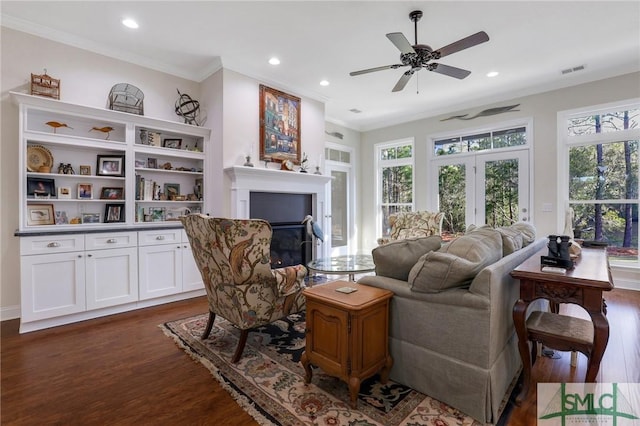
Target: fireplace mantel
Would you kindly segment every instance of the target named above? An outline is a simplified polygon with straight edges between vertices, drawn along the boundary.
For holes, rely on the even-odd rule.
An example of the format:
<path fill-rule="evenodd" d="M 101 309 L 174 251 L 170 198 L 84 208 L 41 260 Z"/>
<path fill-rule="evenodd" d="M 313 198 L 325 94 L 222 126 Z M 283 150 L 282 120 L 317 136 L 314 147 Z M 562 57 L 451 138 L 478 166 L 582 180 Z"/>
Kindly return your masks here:
<path fill-rule="evenodd" d="M 325 210 L 326 196 L 329 192 L 328 184 L 333 180 L 331 176 L 318 175 L 310 173 L 303 173 L 262 168 L 239 166 L 235 166 L 223 169 L 231 181 L 231 213 L 233 218 L 248 219 L 250 210 L 250 192 L 259 192 L 313 194 L 313 215 L 321 224 L 329 213 Z"/>

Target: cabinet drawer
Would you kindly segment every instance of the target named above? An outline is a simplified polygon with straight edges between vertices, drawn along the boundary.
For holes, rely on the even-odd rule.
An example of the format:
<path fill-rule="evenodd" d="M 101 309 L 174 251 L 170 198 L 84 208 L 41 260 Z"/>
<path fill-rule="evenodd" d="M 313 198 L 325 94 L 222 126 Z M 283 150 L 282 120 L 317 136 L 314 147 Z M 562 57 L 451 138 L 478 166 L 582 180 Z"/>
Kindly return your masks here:
<path fill-rule="evenodd" d="M 120 232 L 116 233 L 112 232 L 110 233 L 88 234 L 85 235 L 85 244 L 86 250 L 99 249 L 121 248 L 128 247 L 137 247 L 137 232 Z"/>
<path fill-rule="evenodd" d="M 25 237 L 20 239 L 20 251 L 21 255 L 31 255 L 44 254 L 61 253 L 75 251 L 80 251 L 84 250 L 84 235 L 80 234 L 74 234 L 72 235 L 57 235 L 43 236 Z"/>
<path fill-rule="evenodd" d="M 180 244 L 182 240 L 181 235 L 182 229 L 171 229 L 169 230 L 164 230 L 142 231 L 138 233 L 139 246 L 146 246 L 167 244 L 176 243 Z"/>

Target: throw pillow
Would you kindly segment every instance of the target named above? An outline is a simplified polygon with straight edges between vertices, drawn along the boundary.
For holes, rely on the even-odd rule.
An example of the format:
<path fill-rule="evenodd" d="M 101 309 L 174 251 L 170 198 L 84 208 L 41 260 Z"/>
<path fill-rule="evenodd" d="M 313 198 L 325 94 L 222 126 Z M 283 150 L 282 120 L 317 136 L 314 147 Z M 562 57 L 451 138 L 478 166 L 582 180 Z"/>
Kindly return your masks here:
<path fill-rule="evenodd" d="M 453 288 L 468 286 L 476 275 L 486 266 L 499 260 L 502 256 L 502 239 L 500 233 L 492 229 L 483 228 L 460 237 L 451 242 L 440 250 L 423 255 L 411 269 L 408 279 L 412 291 L 433 293 Z"/>
<path fill-rule="evenodd" d="M 523 248 L 535 241 L 536 237 L 536 230 L 532 223 L 526 222 L 516 222 L 510 227 L 517 230 L 521 232 L 523 236 Z"/>
<path fill-rule="evenodd" d="M 434 236 L 415 238 L 393 241 L 387 244 L 377 247 L 372 250 L 372 255 L 375 266 L 375 271 L 377 275 L 393 278 L 404 281 L 407 281 L 411 269 L 416 263 L 421 256 L 430 251 L 437 250 L 441 247 L 441 236 Z"/>
<path fill-rule="evenodd" d="M 510 227 L 500 227 L 495 229 L 501 234 L 502 239 L 503 257 L 515 252 L 519 250 L 523 247 L 523 233 L 516 228 Z"/>

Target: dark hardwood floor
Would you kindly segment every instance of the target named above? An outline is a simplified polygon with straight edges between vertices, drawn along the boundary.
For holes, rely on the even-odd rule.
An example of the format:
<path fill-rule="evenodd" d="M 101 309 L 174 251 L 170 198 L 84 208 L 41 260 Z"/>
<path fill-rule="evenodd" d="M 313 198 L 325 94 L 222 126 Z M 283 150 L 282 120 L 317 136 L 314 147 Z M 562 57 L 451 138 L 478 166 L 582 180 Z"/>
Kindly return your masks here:
<path fill-rule="evenodd" d="M 25 334 L 18 334 L 18 319 L 1 323 L 1 382 L 0 419 L 2 424 L 13 425 L 105 425 L 151 424 L 156 425 L 255 425 L 255 421 L 240 408 L 204 367 L 194 361 L 158 328 L 158 323 L 206 312 L 206 299 L 199 298 Z M 598 378 L 600 382 L 640 382 L 640 292 L 615 290 L 606 296 L 611 335 Z M 557 360 L 542 358 L 534 366 L 534 376 L 538 381 L 581 381 L 585 373 L 585 358 L 579 354 L 577 369 L 569 366 L 569 356 L 568 352 Z M 534 394 L 519 407 L 512 408 L 507 425 L 535 425 L 536 407 Z"/>

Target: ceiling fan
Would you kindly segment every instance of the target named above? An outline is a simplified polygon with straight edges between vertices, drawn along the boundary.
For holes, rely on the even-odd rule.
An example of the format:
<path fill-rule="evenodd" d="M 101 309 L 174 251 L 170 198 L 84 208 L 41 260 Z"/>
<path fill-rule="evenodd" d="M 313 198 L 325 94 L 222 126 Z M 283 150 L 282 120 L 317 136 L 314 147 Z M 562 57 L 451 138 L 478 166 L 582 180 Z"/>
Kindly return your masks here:
<path fill-rule="evenodd" d="M 422 11 L 416 10 L 409 14 L 410 19 L 414 22 L 415 32 L 415 44 L 412 46 L 403 34 L 399 32 L 386 34 L 387 38 L 400 50 L 400 63 L 351 72 L 349 76 L 354 76 L 389 69 L 395 69 L 406 66 L 412 67 L 402 75 L 392 90 L 394 92 L 401 91 L 406 85 L 414 73 L 421 70 L 422 68 L 459 79 L 465 79 L 471 72 L 463 69 L 434 62 L 431 62 L 446 56 L 488 41 L 489 37 L 483 30 L 434 51 L 430 46 L 422 44 L 418 44 L 417 37 L 417 22 L 421 19 L 423 15 Z"/>

